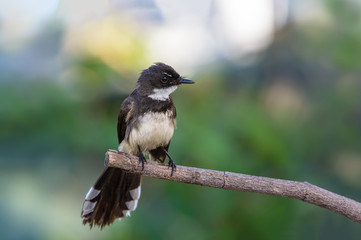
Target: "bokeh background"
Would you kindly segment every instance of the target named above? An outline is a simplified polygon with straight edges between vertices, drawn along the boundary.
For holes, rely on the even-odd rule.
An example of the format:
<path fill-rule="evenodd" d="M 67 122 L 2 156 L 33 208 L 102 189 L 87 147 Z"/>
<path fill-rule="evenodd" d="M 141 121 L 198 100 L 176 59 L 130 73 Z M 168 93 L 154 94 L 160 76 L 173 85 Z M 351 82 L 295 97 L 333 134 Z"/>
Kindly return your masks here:
<path fill-rule="evenodd" d="M 160 61 L 170 64 L 181 74 L 196 81 L 195 85 L 182 87 L 173 94 L 178 113 L 178 127 L 173 138 L 170 151 L 177 164 L 300 181 L 306 181 L 359 201 L 361 197 L 361 7 L 360 1 L 330 0 L 256 0 L 252 1 L 212 0 L 185 1 L 147 0 L 32 0 L 0 0 L 0 239 L 361 239 L 361 226 L 340 215 L 300 201 L 251 193 L 232 192 L 147 178 L 143 179 L 143 190 L 138 209 L 129 217 L 101 230 L 82 225 L 80 211 L 85 194 L 103 169 L 104 152 L 117 148 L 116 120 L 121 101 L 133 90 L 138 74 L 152 63 Z"/>

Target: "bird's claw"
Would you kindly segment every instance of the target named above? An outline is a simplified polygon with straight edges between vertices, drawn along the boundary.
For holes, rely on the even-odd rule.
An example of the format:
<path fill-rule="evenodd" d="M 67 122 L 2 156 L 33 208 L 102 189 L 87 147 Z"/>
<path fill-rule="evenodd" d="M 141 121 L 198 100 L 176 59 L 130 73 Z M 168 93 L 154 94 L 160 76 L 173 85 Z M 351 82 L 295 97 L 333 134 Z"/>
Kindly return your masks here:
<path fill-rule="evenodd" d="M 171 172 L 171 176 L 173 176 L 174 171 L 176 171 L 176 165 L 172 159 L 170 158 L 169 157 L 168 168 L 171 167 L 172 168 Z"/>
<path fill-rule="evenodd" d="M 138 156 L 139 159 L 138 164 L 142 164 L 142 170 L 144 170 L 144 165 L 146 161 L 147 163 L 147 161 L 143 154 L 141 152 Z"/>

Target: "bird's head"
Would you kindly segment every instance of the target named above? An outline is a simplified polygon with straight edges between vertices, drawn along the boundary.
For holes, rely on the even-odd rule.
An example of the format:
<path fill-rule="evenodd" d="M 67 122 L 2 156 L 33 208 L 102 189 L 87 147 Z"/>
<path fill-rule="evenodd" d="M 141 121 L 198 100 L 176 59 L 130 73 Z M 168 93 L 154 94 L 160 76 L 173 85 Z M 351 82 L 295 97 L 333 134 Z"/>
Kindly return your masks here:
<path fill-rule="evenodd" d="M 164 100 L 169 99 L 169 95 L 177 89 L 180 84 L 193 84 L 194 81 L 186 79 L 182 77 L 170 66 L 163 63 L 156 63 L 147 69 L 143 70 L 138 80 L 137 87 L 140 94 L 145 95 L 153 99 L 160 100 Z"/>

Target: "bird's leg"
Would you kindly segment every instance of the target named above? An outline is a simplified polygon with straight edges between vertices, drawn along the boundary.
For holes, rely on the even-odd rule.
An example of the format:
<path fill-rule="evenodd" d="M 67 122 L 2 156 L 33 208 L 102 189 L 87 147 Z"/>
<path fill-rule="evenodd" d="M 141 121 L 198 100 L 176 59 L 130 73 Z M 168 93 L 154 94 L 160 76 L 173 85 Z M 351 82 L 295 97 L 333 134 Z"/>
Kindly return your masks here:
<path fill-rule="evenodd" d="M 168 169 L 170 167 L 172 168 L 171 175 L 171 177 L 176 169 L 176 165 L 171 157 L 164 147 L 162 148 L 164 152 L 168 157 L 169 159 L 168 165 Z"/>
<path fill-rule="evenodd" d="M 138 156 L 139 160 L 138 164 L 140 164 L 141 162 L 142 166 L 142 170 L 144 170 L 144 163 L 147 161 L 142 152 L 139 146 L 138 147 L 139 152 Z"/>

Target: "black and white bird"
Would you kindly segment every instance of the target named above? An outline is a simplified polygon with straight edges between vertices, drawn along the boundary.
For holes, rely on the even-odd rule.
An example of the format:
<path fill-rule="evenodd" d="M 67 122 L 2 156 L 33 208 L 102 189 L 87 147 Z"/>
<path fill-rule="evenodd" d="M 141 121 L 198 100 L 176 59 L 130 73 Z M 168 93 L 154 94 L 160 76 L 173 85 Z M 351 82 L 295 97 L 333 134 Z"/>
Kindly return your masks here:
<path fill-rule="evenodd" d="M 126 152 L 139 157 L 139 161 L 144 169 L 145 154 L 149 153 L 150 159 L 164 162 L 168 155 L 172 175 L 176 167 L 168 152 L 169 145 L 176 125 L 176 109 L 170 94 L 176 90 L 180 84 L 190 84 L 194 83 L 193 81 L 183 78 L 171 67 L 163 63 L 157 63 L 142 72 L 138 80 L 136 89 L 123 102 L 118 117 L 117 129 L 119 144 L 118 150 L 122 152 Z M 141 175 L 128 173 L 118 168 L 107 167 L 88 192 L 84 201 L 81 214 L 83 220 L 83 224 L 96 225 L 103 227 L 110 224 L 116 219 L 121 219 L 130 215 L 130 211 L 134 211 L 136 209 L 141 192 Z"/>

